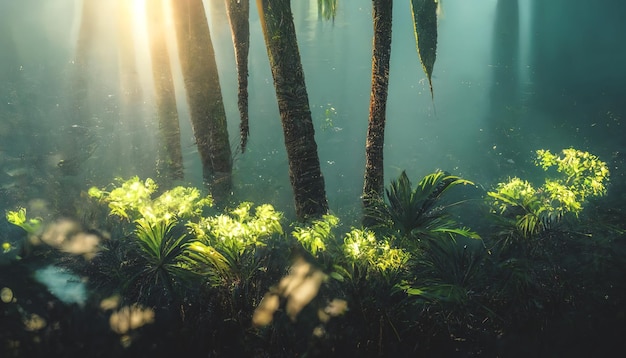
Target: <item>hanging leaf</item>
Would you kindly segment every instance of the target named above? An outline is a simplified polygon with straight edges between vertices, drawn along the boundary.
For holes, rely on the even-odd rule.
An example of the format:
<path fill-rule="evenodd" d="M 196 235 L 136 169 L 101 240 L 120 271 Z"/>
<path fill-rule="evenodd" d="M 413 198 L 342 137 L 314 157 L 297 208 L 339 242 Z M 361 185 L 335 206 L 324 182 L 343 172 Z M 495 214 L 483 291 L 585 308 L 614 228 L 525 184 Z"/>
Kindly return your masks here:
<path fill-rule="evenodd" d="M 438 3 L 442 0 L 411 0 L 411 8 L 413 16 L 417 50 L 424 71 L 427 76 L 431 93 L 431 97 L 434 97 L 432 82 L 432 74 L 436 58 L 437 36 L 437 21 Z"/>
<path fill-rule="evenodd" d="M 337 7 L 337 0 L 318 0 L 318 16 L 326 20 L 334 20 L 336 15 Z"/>

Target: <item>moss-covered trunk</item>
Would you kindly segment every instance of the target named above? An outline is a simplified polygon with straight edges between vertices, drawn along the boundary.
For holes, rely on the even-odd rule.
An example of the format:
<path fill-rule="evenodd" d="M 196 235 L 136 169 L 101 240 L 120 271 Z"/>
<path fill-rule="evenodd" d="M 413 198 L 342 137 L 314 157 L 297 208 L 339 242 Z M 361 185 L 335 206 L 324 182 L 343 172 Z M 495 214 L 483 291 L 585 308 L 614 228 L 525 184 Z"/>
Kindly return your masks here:
<path fill-rule="evenodd" d="M 363 194 L 364 216 L 363 224 L 369 224 L 369 217 L 371 212 L 376 210 L 377 204 L 383 199 L 384 185 L 384 172 L 383 163 L 384 137 L 386 118 L 386 106 L 388 90 L 392 32 L 392 0 L 373 0 L 373 10 L 372 14 L 374 31 L 373 45 L 371 91 L 368 128 L 366 142 L 366 159 Z"/>
<path fill-rule="evenodd" d="M 205 10 L 202 0 L 171 0 L 172 11 L 177 34 L 178 50 L 185 85 L 187 100 L 195 138 L 203 168 L 203 176 L 211 191 L 217 203 L 223 202 L 230 191 L 232 186 L 232 159 L 225 112 L 216 61 Z"/>
<path fill-rule="evenodd" d="M 296 214 L 299 219 L 318 217 L 328 212 L 328 207 L 323 177 L 321 171 L 308 97 L 297 41 L 290 4 L 290 0 L 257 0 L 258 8 L 269 58 L 283 129 L 289 164 L 289 173 L 295 201 Z"/>
<path fill-rule="evenodd" d="M 159 0 L 153 0 L 146 3 L 147 22 L 150 47 L 157 113 L 161 142 L 158 167 L 163 177 L 168 180 L 176 180 L 183 179 L 184 175 L 181 147 L 179 121 L 174 86 L 164 28 L 165 24 L 163 10 L 163 3 Z"/>

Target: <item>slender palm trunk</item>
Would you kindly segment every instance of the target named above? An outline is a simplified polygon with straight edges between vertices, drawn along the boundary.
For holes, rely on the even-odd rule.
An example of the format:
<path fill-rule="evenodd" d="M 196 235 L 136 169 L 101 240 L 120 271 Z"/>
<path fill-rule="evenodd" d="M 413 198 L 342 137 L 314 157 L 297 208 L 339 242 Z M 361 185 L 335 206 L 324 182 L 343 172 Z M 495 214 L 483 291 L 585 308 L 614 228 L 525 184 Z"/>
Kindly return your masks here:
<path fill-rule="evenodd" d="M 240 142 L 241 152 L 244 153 L 245 151 L 249 134 L 248 95 L 248 64 L 249 42 L 249 0 L 225 0 L 231 31 L 235 54 L 238 77 L 238 107 L 240 114 Z"/>
<path fill-rule="evenodd" d="M 146 3 L 147 20 L 151 54 L 154 84 L 160 135 L 162 140 L 162 148 L 160 148 L 159 159 L 160 163 L 156 166 L 162 171 L 162 176 L 167 180 L 182 180 L 184 176 L 180 136 L 180 130 L 174 86 L 164 29 L 163 2 L 158 0 L 152 0 Z"/>
<path fill-rule="evenodd" d="M 209 185 L 212 194 L 217 203 L 223 203 L 232 188 L 232 160 L 225 111 L 215 56 L 204 6 L 202 0 L 170 0 L 177 34 L 178 50 L 194 134 L 203 167 L 203 175 L 205 182 Z"/>
<path fill-rule="evenodd" d="M 323 177 L 321 171 L 308 97 L 297 41 L 290 4 L 290 0 L 257 0 L 257 5 L 265 39 L 283 128 L 285 143 L 289 164 L 289 171 L 291 183 L 294 193 L 296 213 L 297 217 L 302 220 L 321 216 L 328 212 L 328 207 Z"/>
<path fill-rule="evenodd" d="M 384 185 L 383 151 L 384 147 L 384 136 L 386 117 L 386 106 L 388 90 L 392 27 L 392 0 L 373 0 L 373 21 L 374 31 L 372 65 L 372 78 L 368 127 L 366 143 L 366 161 L 363 192 L 364 218 L 363 223 L 366 225 L 370 223 L 370 213 L 376 210 L 378 204 L 383 199 Z"/>

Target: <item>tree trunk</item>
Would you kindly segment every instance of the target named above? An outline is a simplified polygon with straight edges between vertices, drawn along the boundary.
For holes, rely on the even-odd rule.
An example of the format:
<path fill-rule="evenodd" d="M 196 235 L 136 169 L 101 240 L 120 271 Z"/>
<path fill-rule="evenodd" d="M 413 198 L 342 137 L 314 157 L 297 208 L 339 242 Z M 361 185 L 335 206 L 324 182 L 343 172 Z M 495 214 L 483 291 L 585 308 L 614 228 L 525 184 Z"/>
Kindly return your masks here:
<path fill-rule="evenodd" d="M 226 118 L 215 56 L 206 15 L 202 0 L 170 0 L 177 34 L 178 50 L 194 134 L 203 167 L 203 178 L 209 186 L 212 194 L 218 204 L 223 203 L 232 188 L 232 159 L 227 128 Z"/>
<path fill-rule="evenodd" d="M 379 204 L 383 199 L 384 185 L 383 151 L 384 147 L 384 137 L 389 76 L 389 69 L 392 33 L 392 0 L 373 0 L 373 23 L 374 29 L 372 67 L 372 78 L 368 127 L 366 143 L 366 161 L 363 194 L 364 215 L 363 224 L 367 226 L 371 223 L 371 215 L 376 211 Z"/>
<path fill-rule="evenodd" d="M 162 141 L 162 148 L 160 148 L 158 168 L 163 171 L 162 175 L 167 181 L 184 179 L 183 162 L 181 148 L 179 123 L 174 86 L 164 28 L 165 24 L 162 1 L 153 0 L 146 3 L 146 11 L 152 63 L 152 67 L 155 90 L 155 99 L 157 107 L 157 114 L 159 125 L 159 130 Z"/>
<path fill-rule="evenodd" d="M 328 212 L 328 207 L 323 177 L 321 171 L 314 134 L 314 128 L 310 111 L 304 76 L 297 41 L 290 4 L 290 0 L 257 0 L 257 5 L 265 39 L 283 128 L 285 143 L 289 164 L 289 174 L 294 194 L 296 214 L 300 220 L 322 216 Z"/>
<path fill-rule="evenodd" d="M 248 64 L 249 42 L 249 0 L 225 0 L 232 35 L 232 39 L 234 47 L 238 77 L 238 107 L 240 114 L 240 142 L 241 152 L 244 153 L 246 148 L 249 133 L 248 114 Z"/>
<path fill-rule="evenodd" d="M 116 159 L 112 162 L 120 168 L 125 175 L 131 175 L 150 176 L 155 173 L 154 166 L 150 164 L 155 158 L 152 151 L 146 151 L 144 146 L 149 136 L 145 131 L 145 117 L 143 111 L 143 94 L 138 72 L 138 65 L 135 51 L 136 45 L 133 34 L 137 19 L 133 15 L 133 2 L 126 0 L 117 0 L 117 43 L 120 87 L 120 94 L 117 109 L 118 124 L 113 128 L 111 140 L 108 144 L 109 156 Z"/>

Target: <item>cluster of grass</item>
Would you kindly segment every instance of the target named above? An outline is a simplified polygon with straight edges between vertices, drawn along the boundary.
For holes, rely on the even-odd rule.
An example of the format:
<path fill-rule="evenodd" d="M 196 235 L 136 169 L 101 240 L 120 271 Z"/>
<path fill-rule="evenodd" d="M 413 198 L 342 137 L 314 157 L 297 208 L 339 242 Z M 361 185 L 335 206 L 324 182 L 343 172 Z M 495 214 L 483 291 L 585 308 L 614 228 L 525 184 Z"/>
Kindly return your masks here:
<path fill-rule="evenodd" d="M 90 188 L 88 195 L 95 208 L 107 208 L 96 229 L 84 229 L 86 222 L 61 231 L 59 222 L 46 224 L 21 209 L 7 213 L 7 220 L 25 230 L 21 244 L 5 243 L 1 290 L 0 351 L 3 357 L 38 356 L 167 356 L 190 352 L 200 356 L 222 357 L 371 356 L 599 356 L 623 345 L 618 332 L 625 318 L 625 246 L 623 217 L 593 198 L 604 196 L 609 173 L 605 163 L 589 153 L 567 149 L 558 155 L 538 150 L 536 164 L 550 172 L 541 186 L 513 177 L 472 201 L 452 200 L 459 187 L 476 188 L 471 181 L 440 171 L 427 175 L 414 187 L 405 172 L 388 185 L 385 199 L 368 214 L 373 224 L 369 227 L 345 227 L 331 214 L 310 222 L 285 225 L 283 215 L 268 204 L 240 203 L 223 211 L 214 210 L 211 199 L 195 188 L 179 187 L 160 191 L 154 180 L 124 179 L 108 188 Z M 45 263 L 62 266 L 80 277 L 90 292 L 84 303 L 64 303 L 31 278 L 34 268 Z M 480 233 L 460 224 L 462 210 L 483 211 L 490 228 Z"/>

